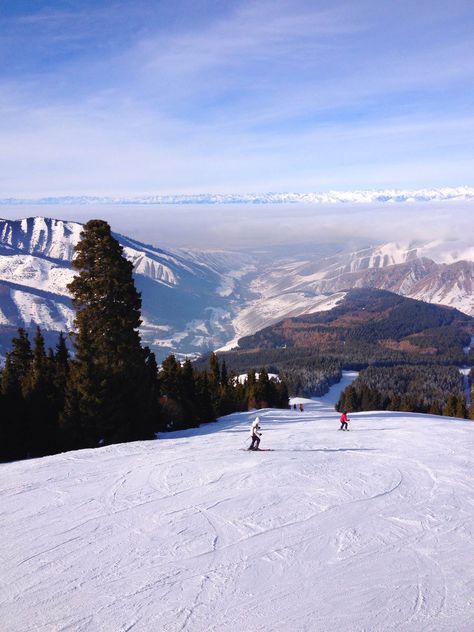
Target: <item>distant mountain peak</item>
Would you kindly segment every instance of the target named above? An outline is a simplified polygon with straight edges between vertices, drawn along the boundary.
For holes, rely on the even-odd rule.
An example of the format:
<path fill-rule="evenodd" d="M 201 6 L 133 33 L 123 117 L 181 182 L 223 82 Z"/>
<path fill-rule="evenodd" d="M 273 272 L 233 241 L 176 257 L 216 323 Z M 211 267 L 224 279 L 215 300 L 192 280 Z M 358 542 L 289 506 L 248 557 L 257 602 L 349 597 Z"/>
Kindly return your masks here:
<path fill-rule="evenodd" d="M 256 193 L 217 193 L 149 195 L 137 196 L 54 196 L 31 198 L 6 198 L 0 199 L 0 205 L 22 205 L 33 204 L 37 205 L 100 204 L 134 204 L 138 205 L 161 204 L 278 204 L 299 203 L 313 204 L 362 203 L 391 203 L 424 202 L 458 200 L 465 201 L 474 199 L 474 187 L 466 186 L 442 187 L 411 189 L 367 189 L 343 191 L 330 190 L 326 192 L 278 192 Z"/>

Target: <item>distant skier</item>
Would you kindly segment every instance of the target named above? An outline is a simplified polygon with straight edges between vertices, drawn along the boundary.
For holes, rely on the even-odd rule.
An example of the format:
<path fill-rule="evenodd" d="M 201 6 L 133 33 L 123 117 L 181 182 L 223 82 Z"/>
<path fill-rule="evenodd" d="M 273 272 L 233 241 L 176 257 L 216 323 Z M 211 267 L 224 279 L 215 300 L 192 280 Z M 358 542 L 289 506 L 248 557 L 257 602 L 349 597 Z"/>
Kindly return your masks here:
<path fill-rule="evenodd" d="M 339 429 L 340 430 L 348 430 L 348 422 L 349 420 L 347 416 L 347 412 L 344 411 L 341 415 L 340 420 L 341 425 Z"/>
<path fill-rule="evenodd" d="M 300 402 L 299 407 L 300 412 L 304 412 L 304 406 L 302 402 L 301 404 Z"/>
<path fill-rule="evenodd" d="M 259 448 L 261 432 L 260 433 L 260 419 L 257 415 L 251 427 L 250 434 L 252 440 L 250 445 L 249 450 L 258 450 Z"/>

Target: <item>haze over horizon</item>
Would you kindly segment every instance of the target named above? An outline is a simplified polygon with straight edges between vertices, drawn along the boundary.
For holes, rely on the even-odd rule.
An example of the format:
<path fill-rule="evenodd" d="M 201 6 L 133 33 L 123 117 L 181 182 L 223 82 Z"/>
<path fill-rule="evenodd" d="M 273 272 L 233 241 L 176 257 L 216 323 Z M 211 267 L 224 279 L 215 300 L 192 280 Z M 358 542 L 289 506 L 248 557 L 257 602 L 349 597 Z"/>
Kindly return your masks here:
<path fill-rule="evenodd" d="M 109 204 L 27 205 L 0 207 L 0 216 L 7 219 L 18 219 L 30 216 L 43 216 L 72 221 L 84 222 L 96 218 L 106 219 L 114 231 L 148 244 L 163 248 L 179 248 L 249 250 L 282 246 L 283 248 L 300 247 L 322 244 L 344 244 L 352 248 L 397 241 L 407 244 L 413 242 L 426 242 L 434 240 L 472 240 L 472 217 L 474 213 L 474 200 L 469 201 L 429 202 L 393 204 L 269 204 L 256 206 L 251 204 L 204 205 L 117 205 Z"/>

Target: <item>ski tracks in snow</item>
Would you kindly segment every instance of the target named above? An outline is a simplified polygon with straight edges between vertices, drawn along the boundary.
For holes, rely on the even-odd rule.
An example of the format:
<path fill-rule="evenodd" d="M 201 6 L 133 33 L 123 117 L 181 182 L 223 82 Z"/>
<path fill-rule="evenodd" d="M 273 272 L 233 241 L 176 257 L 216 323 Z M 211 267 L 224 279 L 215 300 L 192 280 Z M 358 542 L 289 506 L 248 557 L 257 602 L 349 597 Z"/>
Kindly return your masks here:
<path fill-rule="evenodd" d="M 426 416 L 367 413 L 353 416 L 353 433 L 337 433 L 337 416 L 319 404 L 307 404 L 304 416 L 288 411 L 262 411 L 266 443 L 276 451 L 245 454 L 236 449 L 248 431 L 248 415 L 235 415 L 214 426 L 172 435 L 164 441 L 127 444 L 3 466 L 0 493 L 4 523 L 1 528 L 4 573 L 0 601 L 8 631 L 141 632 L 290 632 L 471 632 L 473 624 L 469 609 L 474 575 L 471 564 L 474 515 L 470 461 L 469 422 L 449 422 Z"/>

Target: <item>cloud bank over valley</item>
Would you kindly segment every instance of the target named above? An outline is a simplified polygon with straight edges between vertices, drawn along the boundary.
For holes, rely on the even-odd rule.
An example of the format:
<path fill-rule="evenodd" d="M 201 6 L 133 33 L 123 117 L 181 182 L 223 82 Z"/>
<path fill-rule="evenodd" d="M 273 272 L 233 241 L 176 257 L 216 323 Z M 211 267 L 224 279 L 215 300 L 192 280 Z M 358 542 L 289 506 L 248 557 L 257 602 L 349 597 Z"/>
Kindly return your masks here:
<path fill-rule="evenodd" d="M 281 246 L 339 243 L 349 244 L 354 247 L 399 240 L 403 242 L 464 239 L 472 234 L 472 218 L 474 211 L 474 200 L 463 201 L 384 203 L 329 203 L 311 204 L 307 203 L 227 204 L 149 204 L 145 205 L 127 204 L 29 204 L 20 206 L 12 204 L 0 206 L 0 216 L 9 219 L 31 216 L 42 216 L 82 222 L 95 218 L 108 220 L 115 231 L 159 247 L 185 247 L 207 249 L 250 250 Z"/>

